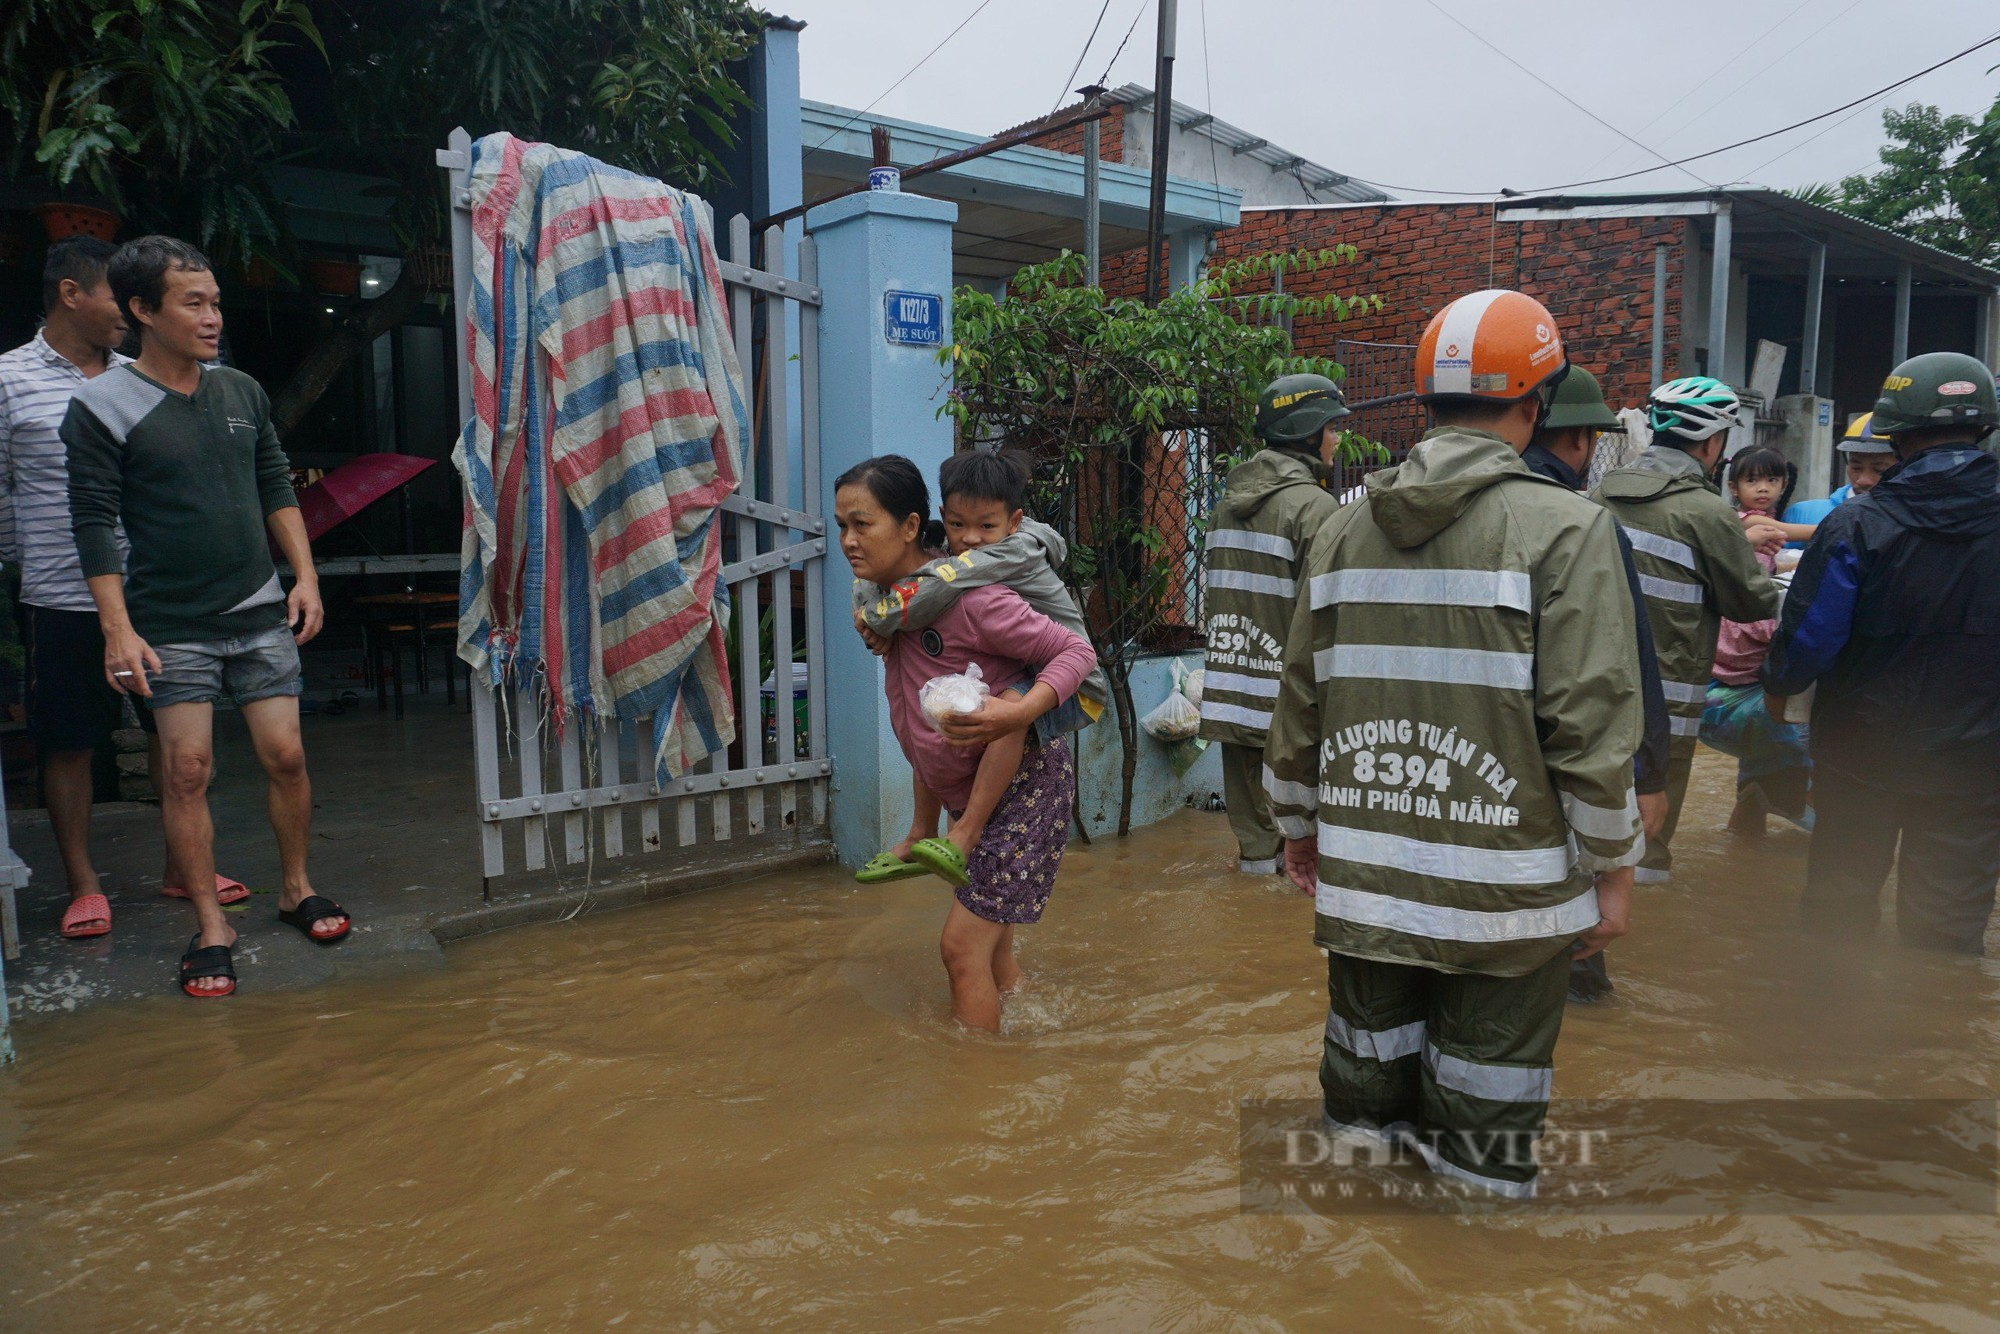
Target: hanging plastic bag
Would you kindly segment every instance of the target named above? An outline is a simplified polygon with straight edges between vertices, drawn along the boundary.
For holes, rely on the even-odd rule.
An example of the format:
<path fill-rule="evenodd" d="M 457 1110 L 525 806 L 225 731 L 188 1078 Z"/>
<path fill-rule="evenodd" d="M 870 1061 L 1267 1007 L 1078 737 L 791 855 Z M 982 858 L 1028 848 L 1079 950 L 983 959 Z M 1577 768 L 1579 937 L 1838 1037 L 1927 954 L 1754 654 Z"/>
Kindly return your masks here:
<path fill-rule="evenodd" d="M 930 679 L 920 689 L 920 709 L 936 731 L 941 730 L 940 723 L 948 715 L 977 713 L 991 693 L 978 663 L 969 664 L 964 673 L 941 676 Z"/>
<path fill-rule="evenodd" d="M 1150 736 L 1164 743 L 1174 743 L 1194 738 L 1200 727 L 1200 710 L 1183 691 L 1183 669 L 1177 661 L 1175 665 L 1173 687 L 1165 699 L 1141 719 L 1141 726 Z"/>
<path fill-rule="evenodd" d="M 1202 705 L 1205 686 L 1205 668 L 1198 668 L 1184 675 L 1180 682 L 1180 691 L 1198 711 Z"/>

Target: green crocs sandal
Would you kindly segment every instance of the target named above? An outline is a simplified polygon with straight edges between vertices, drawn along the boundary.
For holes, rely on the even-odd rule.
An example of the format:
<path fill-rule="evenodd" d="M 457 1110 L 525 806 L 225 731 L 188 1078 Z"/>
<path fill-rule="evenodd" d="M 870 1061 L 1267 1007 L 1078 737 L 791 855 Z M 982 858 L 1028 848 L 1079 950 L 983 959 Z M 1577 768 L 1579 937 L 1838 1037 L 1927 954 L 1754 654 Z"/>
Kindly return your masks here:
<path fill-rule="evenodd" d="M 924 866 L 898 859 L 890 852 L 885 851 L 874 856 L 854 874 L 854 879 L 859 883 L 871 885 L 931 874 Z"/>
<path fill-rule="evenodd" d="M 966 860 L 956 847 L 947 840 L 939 838 L 926 838 L 914 844 L 911 851 L 911 860 L 943 879 L 955 888 L 963 887 L 970 882 Z"/>

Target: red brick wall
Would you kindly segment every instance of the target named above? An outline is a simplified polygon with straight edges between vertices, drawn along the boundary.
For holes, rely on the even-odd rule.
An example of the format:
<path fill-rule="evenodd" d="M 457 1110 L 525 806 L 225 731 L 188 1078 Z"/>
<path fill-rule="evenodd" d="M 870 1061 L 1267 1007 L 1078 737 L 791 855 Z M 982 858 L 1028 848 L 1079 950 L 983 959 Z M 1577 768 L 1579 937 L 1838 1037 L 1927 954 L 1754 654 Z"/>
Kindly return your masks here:
<path fill-rule="evenodd" d="M 1106 116 L 1098 122 L 1100 133 L 1100 161 L 1123 163 L 1125 104 L 1111 104 Z M 1030 140 L 1037 147 L 1073 155 L 1082 155 L 1085 125 L 1077 124 Z M 1031 127 L 1037 122 L 1031 121 L 999 133 L 1008 134 Z M 1077 110 L 1074 105 L 1054 114 L 1061 115 Z"/>
<path fill-rule="evenodd" d="M 1143 298 L 1145 290 L 1145 252 L 1142 246 L 1103 257 L 1100 264 L 1100 288 L 1110 297 Z M 1162 242 L 1160 249 L 1160 269 L 1164 286 L 1172 240 L 1168 238 Z"/>
<path fill-rule="evenodd" d="M 1422 205 L 1245 212 L 1241 227 L 1218 234 L 1213 262 L 1258 252 L 1353 244 L 1361 252 L 1354 264 L 1287 279 L 1287 291 L 1381 295 L 1383 312 L 1346 320 L 1301 321 L 1293 331 L 1300 350 L 1333 357 L 1338 339 L 1414 344 L 1432 316 L 1455 297 L 1490 286 L 1517 288 L 1541 300 L 1555 315 L 1573 361 L 1599 375 L 1613 408 L 1640 405 L 1649 389 L 1655 245 L 1668 244 L 1666 339 L 1669 373 L 1675 364 L 1682 310 L 1685 219 L 1583 219 L 1494 225 L 1490 205 Z"/>

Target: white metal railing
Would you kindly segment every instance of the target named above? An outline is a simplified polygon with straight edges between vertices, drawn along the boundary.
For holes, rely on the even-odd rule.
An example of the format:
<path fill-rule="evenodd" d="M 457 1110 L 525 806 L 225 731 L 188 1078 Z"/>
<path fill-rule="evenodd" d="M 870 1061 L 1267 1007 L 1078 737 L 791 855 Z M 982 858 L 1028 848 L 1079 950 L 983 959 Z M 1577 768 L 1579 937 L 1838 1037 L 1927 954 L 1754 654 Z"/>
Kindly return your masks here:
<path fill-rule="evenodd" d="M 721 505 L 725 556 L 717 585 L 726 588 L 733 641 L 736 743 L 686 774 L 656 782 L 650 721 L 572 720 L 559 737 L 550 736 L 543 709 L 527 690 L 517 690 L 505 709 L 486 683 L 475 682 L 473 701 L 477 805 L 485 877 L 734 841 L 781 830 L 805 836 L 826 826 L 831 763 L 826 750 L 825 614 L 817 568 L 827 553 L 826 522 L 819 512 L 817 255 L 810 237 L 796 243 L 797 273 L 782 272 L 787 240 L 781 227 L 766 229 L 759 267 L 747 217 L 732 219 L 722 272 L 730 298 L 732 334 L 753 397 L 751 438 L 746 442 L 738 491 Z M 460 129 L 437 159 L 452 175 L 454 290 L 462 339 L 470 282 L 469 137 Z M 803 745 L 794 729 L 793 662 L 803 634 L 807 728 Z M 789 319 L 798 311 L 798 403 L 792 404 Z M 469 364 L 460 348 L 460 419 L 472 410 Z M 803 626 L 796 625 L 795 574 L 803 574 Z M 766 680 L 773 684 L 768 735 L 763 710 Z M 763 635 L 763 609 L 769 613 L 769 645 Z"/>

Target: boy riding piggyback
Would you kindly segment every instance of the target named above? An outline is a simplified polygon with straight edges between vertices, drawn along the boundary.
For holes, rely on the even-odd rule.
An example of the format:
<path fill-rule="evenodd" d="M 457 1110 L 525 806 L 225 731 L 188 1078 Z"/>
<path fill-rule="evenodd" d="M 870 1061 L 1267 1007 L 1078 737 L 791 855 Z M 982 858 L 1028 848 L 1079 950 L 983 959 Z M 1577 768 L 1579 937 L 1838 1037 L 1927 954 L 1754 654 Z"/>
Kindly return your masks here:
<path fill-rule="evenodd" d="M 855 583 L 855 625 L 874 652 L 884 655 L 896 634 L 922 633 L 972 589 L 997 585 L 1013 589 L 1034 611 L 1088 641 L 1089 631 L 1057 569 L 1067 555 L 1067 542 L 1052 528 L 1024 514 L 1031 471 L 1028 458 L 1014 451 L 975 450 L 957 453 L 940 465 L 938 476 L 946 554 L 883 590 L 862 580 Z M 965 863 L 1023 757 L 1021 738 L 991 748 L 983 759 L 969 804 L 943 838 L 927 838 L 895 851 L 868 880 L 899 878 L 912 865 L 938 874 L 956 887 L 965 883 Z M 1040 719 L 1035 730 L 1042 741 L 1077 732 L 1097 719 L 1109 700 L 1108 682 L 1101 668 L 1093 666 L 1077 694 Z"/>

